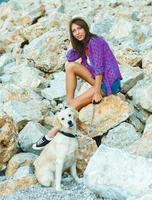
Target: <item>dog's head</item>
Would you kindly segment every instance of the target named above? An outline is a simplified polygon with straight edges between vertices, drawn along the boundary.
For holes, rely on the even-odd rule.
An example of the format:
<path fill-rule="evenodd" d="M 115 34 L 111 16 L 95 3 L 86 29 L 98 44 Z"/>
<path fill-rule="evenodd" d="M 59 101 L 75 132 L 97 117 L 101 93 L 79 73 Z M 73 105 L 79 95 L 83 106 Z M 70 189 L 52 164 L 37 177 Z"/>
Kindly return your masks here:
<path fill-rule="evenodd" d="M 76 127 L 76 123 L 77 111 L 75 111 L 68 107 L 68 108 L 65 109 L 60 111 L 60 112 L 56 114 L 53 125 L 59 128 L 59 129 L 62 128 L 71 128 Z"/>

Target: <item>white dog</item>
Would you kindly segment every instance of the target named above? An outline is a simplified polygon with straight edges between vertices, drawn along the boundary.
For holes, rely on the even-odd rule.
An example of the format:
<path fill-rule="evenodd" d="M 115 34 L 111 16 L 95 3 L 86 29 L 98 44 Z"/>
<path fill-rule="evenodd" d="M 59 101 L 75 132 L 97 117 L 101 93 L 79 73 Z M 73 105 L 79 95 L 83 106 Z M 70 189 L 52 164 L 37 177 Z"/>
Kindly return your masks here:
<path fill-rule="evenodd" d="M 52 141 L 44 148 L 39 157 L 35 160 L 34 164 L 35 168 L 35 173 L 38 180 L 40 184 L 44 186 L 48 186 L 55 185 L 56 190 L 61 190 L 61 182 L 62 172 L 68 168 L 70 168 L 71 174 L 78 183 L 80 180 L 76 172 L 76 160 L 78 147 L 78 143 L 76 129 L 76 112 L 72 111 L 71 107 L 66 109 L 59 112 L 56 117 L 55 122 L 55 126 L 59 126 L 59 131 Z"/>

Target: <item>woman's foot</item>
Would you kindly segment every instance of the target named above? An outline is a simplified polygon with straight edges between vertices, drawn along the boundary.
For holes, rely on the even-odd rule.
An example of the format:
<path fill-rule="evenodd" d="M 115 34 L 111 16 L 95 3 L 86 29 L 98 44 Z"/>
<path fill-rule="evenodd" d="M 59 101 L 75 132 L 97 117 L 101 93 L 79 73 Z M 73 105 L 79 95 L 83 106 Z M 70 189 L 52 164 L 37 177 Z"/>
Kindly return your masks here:
<path fill-rule="evenodd" d="M 32 148 L 35 150 L 41 150 L 54 138 L 51 138 L 46 135 L 44 136 L 42 136 L 37 142 L 32 145 Z"/>

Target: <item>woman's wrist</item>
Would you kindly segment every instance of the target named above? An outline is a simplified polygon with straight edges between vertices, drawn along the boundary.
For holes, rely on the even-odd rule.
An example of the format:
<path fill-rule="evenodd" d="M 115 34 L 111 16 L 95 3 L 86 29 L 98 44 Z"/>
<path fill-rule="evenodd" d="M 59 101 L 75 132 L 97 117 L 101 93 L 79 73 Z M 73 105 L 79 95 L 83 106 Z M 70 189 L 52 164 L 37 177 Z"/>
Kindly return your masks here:
<path fill-rule="evenodd" d="M 94 92 L 95 94 L 99 94 L 101 90 L 102 76 L 103 75 L 97 75 L 95 79 Z"/>
<path fill-rule="evenodd" d="M 101 93 L 101 89 L 100 88 L 94 91 L 94 95 L 102 94 Z"/>

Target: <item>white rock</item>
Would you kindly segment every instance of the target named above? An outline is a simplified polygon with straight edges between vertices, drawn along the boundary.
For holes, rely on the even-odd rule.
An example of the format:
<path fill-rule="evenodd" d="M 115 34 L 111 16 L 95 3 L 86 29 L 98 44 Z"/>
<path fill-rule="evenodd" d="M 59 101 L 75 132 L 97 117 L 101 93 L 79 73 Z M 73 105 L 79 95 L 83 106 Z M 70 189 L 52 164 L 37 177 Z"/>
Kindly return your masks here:
<path fill-rule="evenodd" d="M 140 138 L 139 134 L 137 134 L 135 129 L 131 124 L 124 122 L 122 123 L 116 127 L 110 130 L 106 136 L 102 138 L 102 143 L 108 146 L 112 147 L 121 148 L 125 148 L 134 142 L 138 139 Z"/>
<path fill-rule="evenodd" d="M 104 198 L 124 200 L 130 197 L 142 194 L 144 191 L 150 189 L 152 182 L 152 160 L 137 156 L 132 155 L 119 149 L 111 148 L 104 145 L 100 145 L 96 152 L 91 159 L 86 169 L 84 174 L 85 180 L 86 185 L 93 191 L 100 194 Z"/>
<path fill-rule="evenodd" d="M 42 136 L 47 134 L 48 133 L 48 129 L 47 129 L 40 124 L 38 123 L 32 122 L 28 122 L 26 126 L 20 131 L 19 136 L 19 144 L 21 148 L 24 152 L 33 152 L 32 148 L 32 144 L 36 142 L 41 138 L 39 137 L 43 137 Z"/>

